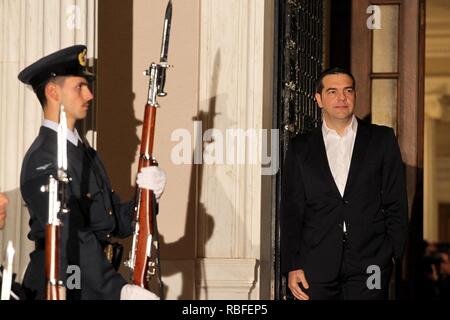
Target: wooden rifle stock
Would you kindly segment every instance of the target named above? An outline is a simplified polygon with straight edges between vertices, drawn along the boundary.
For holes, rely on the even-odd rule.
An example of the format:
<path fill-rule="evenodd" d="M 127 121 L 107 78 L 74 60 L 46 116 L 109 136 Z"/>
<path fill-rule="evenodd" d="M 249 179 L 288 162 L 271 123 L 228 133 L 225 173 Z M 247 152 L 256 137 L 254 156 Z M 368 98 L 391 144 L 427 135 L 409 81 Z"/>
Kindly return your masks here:
<path fill-rule="evenodd" d="M 61 202 L 59 197 L 64 198 L 63 194 L 65 191 L 65 183 L 59 181 L 51 176 L 50 175 L 49 183 L 46 188 L 49 194 L 49 220 L 46 226 L 45 233 L 45 266 L 46 288 L 46 300 L 66 300 L 65 288 L 60 278 L 60 255 L 61 245 L 60 241 L 61 229 L 61 224 L 57 214 L 66 212 L 65 207 L 61 208 Z"/>
<path fill-rule="evenodd" d="M 156 209 L 155 198 L 151 190 L 141 189 L 137 186 L 135 200 L 135 214 L 134 221 L 135 227 L 129 260 L 124 263 L 132 270 L 132 280 L 134 284 L 152 291 L 153 284 L 150 282 L 152 276 L 158 273 L 159 281 L 160 294 L 163 295 L 159 259 L 158 236 L 156 221 Z M 153 157 L 153 149 L 155 130 L 156 116 L 156 112 L 159 106 L 157 102 L 157 97 L 163 97 L 167 95 L 164 91 L 166 69 L 170 67 L 167 62 L 168 47 L 172 15 L 172 0 L 169 0 L 166 10 L 160 59 L 160 63 L 152 63 L 148 69 L 143 74 L 150 77 L 147 103 L 145 107 L 144 119 L 138 168 L 138 174 L 143 168 L 157 165 L 156 161 Z"/>
<path fill-rule="evenodd" d="M 67 192 L 67 186 L 70 180 L 67 174 L 68 163 L 67 156 L 67 119 L 63 104 L 60 106 L 59 123 L 57 133 L 57 158 L 58 168 L 56 178 L 50 175 L 48 185 L 41 188 L 41 192 L 47 191 L 49 196 L 48 199 L 48 221 L 45 231 L 45 265 L 46 287 L 46 296 L 47 300 L 66 300 L 66 289 L 60 278 L 61 227 L 61 222 L 57 214 L 65 214 L 69 213 Z"/>
<path fill-rule="evenodd" d="M 60 225 L 47 224 L 46 229 L 46 236 L 45 259 L 45 271 L 47 284 L 46 289 L 46 294 L 47 300 L 65 300 L 65 288 L 60 284 L 59 277 L 59 270 L 60 248 Z"/>
<path fill-rule="evenodd" d="M 136 232 L 137 237 L 135 245 L 135 258 L 133 278 L 133 283 L 149 290 L 149 284 L 150 276 L 155 274 L 157 264 L 154 243 L 154 218 L 155 212 L 153 212 L 154 204 L 154 197 L 152 191 L 137 187 L 135 199 L 136 203 L 135 212 Z M 157 107 L 146 103 L 140 151 L 140 157 L 138 167 L 138 173 L 142 168 L 156 165 L 156 161 L 152 158 Z"/>

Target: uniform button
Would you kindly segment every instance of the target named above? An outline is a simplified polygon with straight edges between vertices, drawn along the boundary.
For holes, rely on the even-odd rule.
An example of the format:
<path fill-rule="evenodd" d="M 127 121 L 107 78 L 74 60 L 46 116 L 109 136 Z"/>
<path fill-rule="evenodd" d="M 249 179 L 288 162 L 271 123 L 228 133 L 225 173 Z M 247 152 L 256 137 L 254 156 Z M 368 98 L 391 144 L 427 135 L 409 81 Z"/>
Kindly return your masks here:
<path fill-rule="evenodd" d="M 90 199 L 92 197 L 91 193 L 86 193 L 86 197 Z"/>
<path fill-rule="evenodd" d="M 111 234 L 107 234 L 107 236 L 106 236 L 108 239 L 111 238 Z"/>
<path fill-rule="evenodd" d="M 110 207 L 108 210 L 108 214 L 111 215 L 113 215 L 113 211 Z"/>
<path fill-rule="evenodd" d="M 349 205 L 349 201 L 347 200 L 343 200 L 343 203 L 347 205 L 348 203 Z"/>
<path fill-rule="evenodd" d="M 111 189 L 111 193 L 115 193 L 115 190 L 113 189 Z"/>

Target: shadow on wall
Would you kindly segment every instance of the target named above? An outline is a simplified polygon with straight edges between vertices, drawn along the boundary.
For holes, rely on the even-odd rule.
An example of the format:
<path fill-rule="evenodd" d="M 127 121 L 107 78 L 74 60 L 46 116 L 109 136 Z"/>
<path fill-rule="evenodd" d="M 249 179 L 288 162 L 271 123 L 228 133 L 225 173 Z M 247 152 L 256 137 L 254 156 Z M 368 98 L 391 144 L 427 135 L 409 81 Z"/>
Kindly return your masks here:
<path fill-rule="evenodd" d="M 233 222 L 236 210 L 234 198 L 234 188 L 235 178 L 220 164 L 208 164 L 203 161 L 199 164 L 193 164 L 196 157 L 208 154 L 213 157 L 218 155 L 214 154 L 215 147 L 220 148 L 224 146 L 214 144 L 224 142 L 220 139 L 215 140 L 214 133 L 211 135 L 205 134 L 208 130 L 213 129 L 233 128 L 235 124 L 232 119 L 226 118 L 225 112 L 221 113 L 220 107 L 228 106 L 226 102 L 228 96 L 218 93 L 221 63 L 221 53 L 219 49 L 214 56 L 214 68 L 210 77 L 211 84 L 210 93 L 211 97 L 207 103 L 208 109 L 199 111 L 192 120 L 201 122 L 202 128 L 202 138 L 201 150 L 195 149 L 192 155 L 189 194 L 184 235 L 177 241 L 170 243 L 160 242 L 162 252 L 175 252 L 184 259 L 194 262 L 195 274 L 181 264 L 172 263 L 169 269 L 162 265 L 163 276 L 168 277 L 177 274 L 181 274 L 181 293 L 177 298 L 182 300 L 191 299 L 200 299 L 205 300 L 221 298 L 227 300 L 226 294 L 234 290 L 232 298 L 239 294 L 242 299 L 250 299 L 257 288 L 257 282 L 260 267 L 260 263 L 257 259 L 254 268 L 253 278 L 248 285 L 248 292 L 243 292 L 242 283 L 239 274 L 228 274 L 234 268 L 225 268 L 226 272 L 222 274 L 216 274 L 218 269 L 213 266 L 215 257 L 226 258 L 247 258 L 250 253 L 246 251 L 237 253 L 233 248 L 235 238 L 240 240 L 239 247 L 248 249 L 251 242 L 249 234 L 242 228 L 248 221 Z M 213 248 L 220 246 L 228 250 L 225 256 L 214 256 L 215 252 L 207 252 L 207 244 L 212 238 L 214 233 L 221 235 L 213 240 Z M 208 212 L 209 206 L 201 201 L 203 193 L 214 208 L 220 208 L 218 212 Z M 207 271 L 211 271 L 211 277 L 206 276 Z M 212 276 L 216 283 L 209 283 Z M 219 115 L 220 121 L 216 120 Z M 242 233 L 237 236 L 236 232 Z M 217 243 L 227 241 L 228 243 Z M 213 265 L 208 265 L 209 261 Z"/>
<path fill-rule="evenodd" d="M 143 123 L 136 118 L 134 112 L 134 105 L 135 95 L 132 88 L 133 52 L 133 0 L 111 0 L 98 2 L 98 59 L 96 67 L 95 97 L 95 110 L 91 110 L 90 115 L 95 115 L 93 121 L 88 119 L 84 122 L 85 132 L 92 130 L 98 132 L 97 139 L 97 149 L 107 169 L 111 183 L 121 197 L 122 201 L 127 201 L 134 198 L 134 186 L 130 185 L 131 177 L 131 167 L 135 160 L 135 156 L 139 146 L 140 140 L 136 133 L 136 128 Z M 128 252 L 131 246 L 131 238 L 119 240 L 124 246 L 123 258 L 128 257 Z M 120 272 L 125 279 L 129 279 L 129 271 L 121 264 Z"/>
<path fill-rule="evenodd" d="M 164 276 L 170 276 L 176 273 L 182 273 L 182 290 L 179 299 L 200 299 L 204 300 L 236 298 L 236 293 L 243 299 L 250 299 L 257 288 L 257 282 L 260 266 L 259 259 L 255 262 L 253 280 L 249 283 L 248 292 L 243 291 L 243 285 L 238 269 L 225 267 L 226 272 L 218 274 L 218 269 L 214 267 L 214 258 L 248 258 L 251 240 L 249 235 L 243 226 L 250 221 L 233 221 L 236 217 L 235 197 L 234 190 L 235 178 L 225 166 L 238 166 L 234 164 L 211 164 L 205 163 L 207 154 L 211 157 L 220 157 L 215 153 L 217 149 L 225 148 L 221 144 L 223 140 L 213 134 L 206 134 L 211 129 L 221 130 L 235 127 L 236 124 L 233 119 L 227 118 L 225 110 L 218 110 L 222 107 L 228 108 L 226 94 L 219 94 L 218 89 L 222 62 L 220 49 L 214 56 L 214 68 L 210 78 L 211 84 L 210 93 L 211 97 L 207 103 L 208 109 L 199 111 L 197 115 L 192 120 L 201 122 L 202 128 L 202 150 L 194 150 L 192 157 L 192 164 L 196 154 L 204 156 L 202 164 L 193 164 L 190 177 L 189 201 L 186 215 L 187 219 L 184 236 L 178 241 L 168 244 L 162 244 L 162 250 L 179 252 L 193 244 L 195 245 L 195 282 L 188 278 L 192 275 L 181 269 L 174 269 L 167 273 L 163 273 Z M 216 252 L 207 252 L 207 244 L 212 238 L 215 231 L 216 235 L 211 248 L 221 247 L 226 249 L 221 254 Z M 208 203 L 219 210 L 216 212 L 208 212 L 209 206 L 202 202 L 202 193 L 207 199 Z M 196 221 L 195 230 L 197 237 L 193 238 L 193 233 L 189 231 L 189 221 Z M 234 248 L 234 239 L 240 239 L 239 247 L 248 249 L 238 253 Z M 237 274 L 230 274 L 231 269 L 238 272 Z M 226 295 L 234 290 L 233 295 L 229 297 Z M 209 278 L 206 272 L 212 272 Z M 209 283 L 212 277 L 215 283 Z M 220 115 L 220 121 L 216 120 Z M 219 243 L 224 241 L 229 243 Z"/>
<path fill-rule="evenodd" d="M 197 150 L 193 150 L 189 188 L 188 203 L 186 215 L 186 224 L 184 234 L 180 239 L 172 243 L 165 243 L 163 237 L 161 237 L 161 252 L 182 252 L 189 248 L 193 255 L 196 251 L 198 256 L 187 256 L 186 259 L 192 259 L 195 263 L 197 258 L 201 258 L 198 254 L 202 255 L 205 251 L 205 244 L 211 238 L 214 231 L 215 225 L 214 219 L 212 215 L 208 213 L 204 205 L 200 200 L 202 189 L 202 184 L 205 164 L 194 164 L 194 158 Z M 178 298 L 182 300 L 191 299 L 198 299 L 200 295 L 200 287 L 204 288 L 206 298 L 208 297 L 207 286 L 203 272 L 203 268 L 194 263 L 195 274 L 192 282 L 192 275 L 187 268 L 179 268 L 175 265 L 169 269 L 162 268 L 163 276 L 167 277 L 178 273 L 182 273 L 182 281 L 181 292 Z M 192 121 L 201 121 L 204 131 L 214 128 L 214 119 L 216 115 L 216 96 L 213 96 L 208 103 L 208 111 L 199 111 Z M 211 92 L 217 94 L 217 90 L 220 62 L 220 52 L 216 52 L 214 68 L 212 79 L 213 81 Z M 191 221 L 197 221 L 197 225 L 194 225 L 194 230 L 190 230 L 189 226 Z M 203 142 L 202 151 L 209 142 Z M 196 231 L 197 237 L 194 236 Z"/>
<path fill-rule="evenodd" d="M 99 1 L 98 14 L 98 56 L 96 93 L 96 125 L 98 150 L 110 175 L 110 179 L 113 186 L 117 186 L 117 191 L 123 200 L 133 199 L 135 188 L 131 183 L 131 167 L 135 160 L 135 156 L 140 145 L 140 138 L 136 134 L 137 126 L 143 124 L 135 117 L 133 108 L 135 97 L 132 86 L 133 70 L 133 0 L 110 0 L 108 1 Z M 191 173 L 189 201 L 184 236 L 174 243 L 165 243 L 164 235 L 160 233 L 160 245 L 162 263 L 161 268 L 164 277 L 178 273 L 182 274 L 182 291 L 178 299 L 194 299 L 195 291 L 192 272 L 175 263 L 172 269 L 168 268 L 163 264 L 167 251 L 177 259 L 195 261 L 195 218 L 198 201 L 196 192 L 198 175 L 202 170 L 193 164 Z M 131 245 L 131 237 L 120 241 L 124 246 L 123 259 L 127 259 Z M 125 278 L 129 280 L 129 272 L 122 264 L 120 271 Z M 176 178 L 169 176 L 167 180 L 171 181 Z M 169 288 L 164 288 L 165 294 Z"/>
<path fill-rule="evenodd" d="M 96 102 L 96 125 L 98 150 L 108 170 L 110 179 L 113 186 L 118 186 L 117 190 L 123 199 L 130 199 L 134 194 L 134 187 L 130 185 L 131 177 L 131 165 L 134 161 L 140 138 L 136 134 L 136 127 L 143 123 L 136 119 L 133 108 L 135 96 L 132 89 L 133 51 L 133 0 L 110 0 L 108 1 L 99 1 L 98 8 L 98 57 L 96 91 L 97 95 Z"/>
<path fill-rule="evenodd" d="M 136 127 L 142 123 L 135 118 L 133 106 L 135 97 L 132 89 L 133 69 L 133 0 L 111 0 L 109 1 L 99 1 L 98 16 L 98 56 L 96 94 L 96 126 L 98 151 L 108 171 L 113 186 L 118 186 L 117 191 L 123 200 L 132 199 L 135 187 L 131 185 L 131 166 L 134 162 L 136 153 L 140 144 L 140 138 L 136 134 Z M 200 295 L 200 289 L 203 290 L 201 296 L 208 298 L 208 287 L 201 267 L 196 264 L 198 258 L 202 258 L 205 251 L 205 245 L 219 225 L 201 202 L 202 184 L 205 167 L 201 164 L 191 164 L 189 200 L 186 214 L 184 234 L 179 240 L 167 244 L 162 233 L 160 239 L 162 277 L 181 274 L 181 291 L 177 299 L 197 299 Z M 211 98 L 206 111 L 200 111 L 194 119 L 202 122 L 204 131 L 214 127 L 214 119 L 216 115 L 217 91 L 221 61 L 220 52 L 216 52 L 214 68 L 212 76 Z M 127 258 L 131 245 L 131 238 L 121 241 L 124 246 L 123 258 Z M 125 278 L 129 278 L 128 270 L 123 267 L 119 270 Z M 168 265 L 164 265 L 166 256 L 170 257 Z M 176 177 L 167 176 L 169 181 L 175 181 Z M 163 215 L 173 213 L 162 211 Z M 180 213 L 174 213 L 175 217 Z"/>

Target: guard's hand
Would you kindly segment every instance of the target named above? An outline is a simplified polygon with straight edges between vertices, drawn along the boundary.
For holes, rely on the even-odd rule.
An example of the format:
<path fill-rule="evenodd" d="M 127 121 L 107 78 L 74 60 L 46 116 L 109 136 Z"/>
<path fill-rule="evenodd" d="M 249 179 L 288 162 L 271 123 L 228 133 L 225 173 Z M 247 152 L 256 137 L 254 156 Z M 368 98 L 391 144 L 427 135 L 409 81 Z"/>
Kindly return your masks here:
<path fill-rule="evenodd" d="M 301 300 L 309 300 L 309 296 L 300 288 L 299 283 L 301 283 L 305 289 L 309 289 L 309 285 L 306 279 L 304 271 L 301 269 L 297 270 L 296 270 L 289 272 L 288 277 L 288 286 L 295 298 Z"/>
<path fill-rule="evenodd" d="M 156 200 L 159 201 L 161 196 L 164 191 L 166 183 L 166 175 L 164 171 L 156 166 L 146 167 L 142 168 L 140 173 L 138 173 L 136 182 L 139 187 L 140 188 L 152 190 L 154 192 Z"/>
<path fill-rule="evenodd" d="M 6 209 L 9 202 L 9 201 L 8 197 L 4 194 L 0 192 L 0 229 L 3 229 L 5 224 L 6 219 L 7 209 Z"/>
<path fill-rule="evenodd" d="M 130 284 L 127 284 L 122 288 L 120 296 L 120 300 L 160 300 L 160 298 L 152 292 L 143 288 L 139 286 Z"/>

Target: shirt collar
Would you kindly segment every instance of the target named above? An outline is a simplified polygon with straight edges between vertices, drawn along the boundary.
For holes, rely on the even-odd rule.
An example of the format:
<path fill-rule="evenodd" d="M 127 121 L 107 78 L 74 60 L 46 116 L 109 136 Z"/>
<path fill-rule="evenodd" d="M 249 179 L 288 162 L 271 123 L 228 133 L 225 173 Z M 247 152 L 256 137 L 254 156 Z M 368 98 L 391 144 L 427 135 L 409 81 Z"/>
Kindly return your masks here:
<path fill-rule="evenodd" d="M 355 134 L 356 134 L 358 126 L 358 122 L 355 116 L 353 114 L 352 118 L 351 123 L 346 127 L 344 132 L 344 136 L 346 136 L 351 132 Z M 338 135 L 339 136 L 335 129 L 331 129 L 329 128 L 326 123 L 325 119 L 323 119 L 322 128 L 322 132 L 324 137 L 328 136 L 330 134 Z"/>
<path fill-rule="evenodd" d="M 78 141 L 81 141 L 81 139 L 75 127 L 73 131 L 68 128 L 67 133 L 67 140 L 73 144 L 74 146 L 78 146 Z M 47 119 L 44 119 L 42 123 L 42 126 L 46 127 L 56 132 L 57 132 L 58 128 L 58 123 L 55 122 Z"/>

